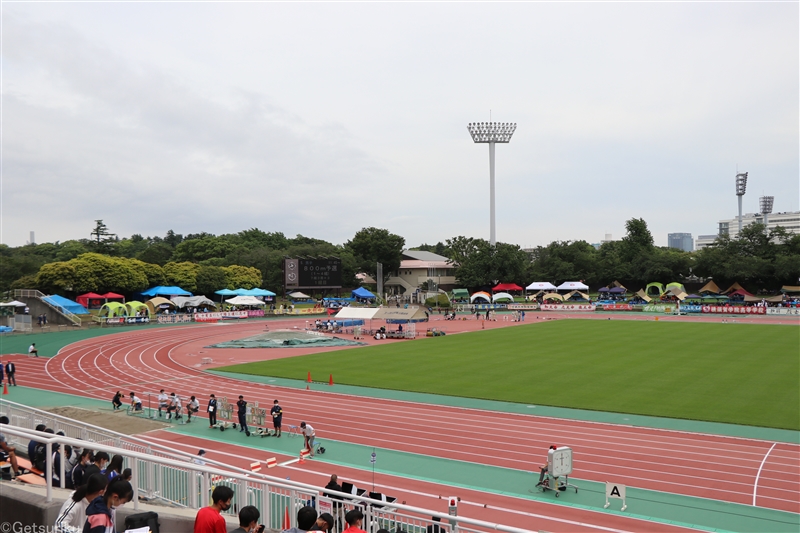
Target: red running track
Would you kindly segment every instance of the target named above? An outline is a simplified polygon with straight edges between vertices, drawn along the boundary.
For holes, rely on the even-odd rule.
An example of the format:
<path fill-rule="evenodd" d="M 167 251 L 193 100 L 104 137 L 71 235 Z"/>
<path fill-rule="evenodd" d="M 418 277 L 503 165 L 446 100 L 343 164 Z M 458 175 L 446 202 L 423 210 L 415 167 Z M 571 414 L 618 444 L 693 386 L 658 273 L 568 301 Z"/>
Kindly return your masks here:
<path fill-rule="evenodd" d="M 233 398 L 242 393 L 248 401 L 270 406 L 273 398 L 280 397 L 287 423 L 296 423 L 303 419 L 312 421 L 321 437 L 388 449 L 529 471 L 537 469 L 518 451 L 545 450 L 552 443 L 569 443 L 576 455 L 575 478 L 601 482 L 611 479 L 629 486 L 747 504 L 798 513 L 800 505 L 800 446 L 758 440 L 614 425 L 345 395 L 327 392 L 313 392 L 264 385 L 210 375 L 188 365 L 199 346 L 263 332 L 263 322 L 133 331 L 95 338 L 70 345 L 45 363 L 45 373 L 41 372 L 42 360 L 20 360 L 18 373 L 31 386 L 108 400 L 116 390 L 154 393 L 162 387 L 185 398 L 193 394 L 205 399 L 209 392 Z M 287 348 L 290 355 L 301 353 Z"/>

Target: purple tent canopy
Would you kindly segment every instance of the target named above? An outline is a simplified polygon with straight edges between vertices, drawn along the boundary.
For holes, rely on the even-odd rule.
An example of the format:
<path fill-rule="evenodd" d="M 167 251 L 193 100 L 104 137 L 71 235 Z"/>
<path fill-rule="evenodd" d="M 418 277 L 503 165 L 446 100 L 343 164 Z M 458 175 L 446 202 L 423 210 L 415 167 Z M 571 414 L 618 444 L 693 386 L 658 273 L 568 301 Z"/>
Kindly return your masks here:
<path fill-rule="evenodd" d="M 598 292 L 602 293 L 606 292 L 610 292 L 610 288 L 609 290 L 607 287 L 603 287 L 599 289 Z"/>
<path fill-rule="evenodd" d="M 625 288 L 619 287 L 615 287 L 611 289 L 608 292 L 618 294 L 627 292 Z"/>

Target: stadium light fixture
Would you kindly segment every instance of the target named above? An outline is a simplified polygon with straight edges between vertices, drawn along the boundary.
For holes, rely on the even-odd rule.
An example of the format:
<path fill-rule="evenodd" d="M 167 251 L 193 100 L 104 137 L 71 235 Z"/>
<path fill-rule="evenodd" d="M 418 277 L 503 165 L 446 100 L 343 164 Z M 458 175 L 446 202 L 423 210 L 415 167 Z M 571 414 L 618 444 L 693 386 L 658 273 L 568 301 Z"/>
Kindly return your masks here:
<path fill-rule="evenodd" d="M 509 143 L 517 125 L 516 123 L 482 122 L 468 123 L 468 130 L 472 138 L 475 143 L 485 143 L 489 144 L 490 181 L 490 242 L 493 247 L 496 243 L 495 204 L 495 143 Z"/>
<path fill-rule="evenodd" d="M 773 209 L 774 200 L 774 196 L 763 196 L 759 198 L 760 211 L 763 216 L 763 222 L 766 228 L 768 224 L 768 215 L 772 213 Z"/>
<path fill-rule="evenodd" d="M 738 232 L 741 233 L 742 229 L 742 198 L 745 194 L 748 176 L 747 172 L 743 173 L 737 173 L 736 178 L 736 193 L 738 200 L 738 210 L 739 214 L 738 219 Z"/>

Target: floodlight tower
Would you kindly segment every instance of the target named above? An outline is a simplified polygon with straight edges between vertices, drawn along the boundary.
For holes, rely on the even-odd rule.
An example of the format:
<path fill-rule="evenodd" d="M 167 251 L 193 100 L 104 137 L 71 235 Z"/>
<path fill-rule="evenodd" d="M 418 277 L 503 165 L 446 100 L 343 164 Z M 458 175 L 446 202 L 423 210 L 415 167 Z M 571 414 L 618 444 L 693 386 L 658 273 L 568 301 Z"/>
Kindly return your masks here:
<path fill-rule="evenodd" d="M 481 122 L 479 123 L 468 123 L 468 129 L 475 143 L 489 143 L 490 183 L 490 242 L 493 247 L 496 243 L 495 216 L 495 143 L 509 143 L 516 128 L 516 123 Z"/>
<path fill-rule="evenodd" d="M 768 225 L 768 214 L 772 213 L 774 201 L 774 196 L 763 196 L 759 198 L 760 211 L 763 215 L 763 222 L 766 228 Z"/>
<path fill-rule="evenodd" d="M 742 229 L 743 222 L 742 215 L 742 197 L 745 195 L 748 175 L 747 171 L 746 173 L 738 173 L 736 176 L 736 194 L 738 198 L 738 210 L 739 214 L 738 219 L 738 232 L 741 233 Z"/>

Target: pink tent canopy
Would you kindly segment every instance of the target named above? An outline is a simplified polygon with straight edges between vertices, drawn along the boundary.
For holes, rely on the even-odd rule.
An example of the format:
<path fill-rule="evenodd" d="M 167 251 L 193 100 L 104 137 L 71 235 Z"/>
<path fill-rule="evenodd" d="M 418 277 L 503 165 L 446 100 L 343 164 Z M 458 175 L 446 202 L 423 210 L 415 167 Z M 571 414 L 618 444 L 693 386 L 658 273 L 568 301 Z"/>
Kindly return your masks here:
<path fill-rule="evenodd" d="M 99 296 L 99 298 L 110 299 L 123 299 L 124 301 L 124 296 L 122 295 L 111 292 L 109 292 Z"/>

